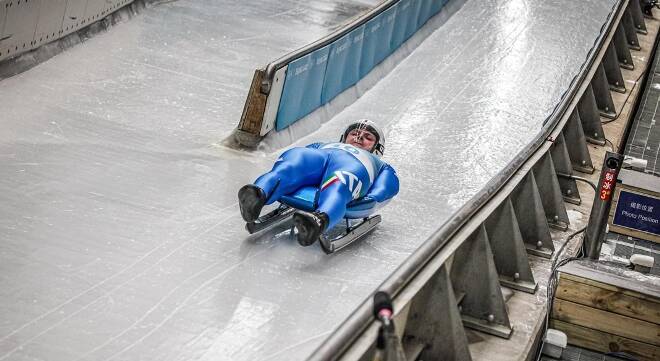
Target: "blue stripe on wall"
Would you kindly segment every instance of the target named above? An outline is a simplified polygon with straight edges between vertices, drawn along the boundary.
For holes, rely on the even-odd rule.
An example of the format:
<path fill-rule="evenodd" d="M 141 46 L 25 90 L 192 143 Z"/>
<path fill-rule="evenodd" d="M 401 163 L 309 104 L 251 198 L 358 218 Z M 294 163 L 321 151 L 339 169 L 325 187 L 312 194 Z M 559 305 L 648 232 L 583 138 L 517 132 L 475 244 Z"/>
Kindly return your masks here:
<path fill-rule="evenodd" d="M 436 15 L 449 0 L 402 0 L 361 26 L 332 43 L 288 64 L 276 120 L 276 130 L 280 131 L 329 101 L 367 75 L 372 69 L 395 51 L 434 15 Z"/>

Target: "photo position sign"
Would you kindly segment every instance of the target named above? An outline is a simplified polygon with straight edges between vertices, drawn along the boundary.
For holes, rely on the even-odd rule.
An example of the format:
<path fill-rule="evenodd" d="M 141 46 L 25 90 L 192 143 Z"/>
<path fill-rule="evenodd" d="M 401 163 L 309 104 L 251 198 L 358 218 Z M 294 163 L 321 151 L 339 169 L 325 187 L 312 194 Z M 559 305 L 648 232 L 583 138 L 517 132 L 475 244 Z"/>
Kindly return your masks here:
<path fill-rule="evenodd" d="M 619 197 L 612 224 L 617 226 L 635 230 L 656 235 L 660 235 L 660 199 L 648 195 L 632 192 L 628 190 L 621 190 Z"/>

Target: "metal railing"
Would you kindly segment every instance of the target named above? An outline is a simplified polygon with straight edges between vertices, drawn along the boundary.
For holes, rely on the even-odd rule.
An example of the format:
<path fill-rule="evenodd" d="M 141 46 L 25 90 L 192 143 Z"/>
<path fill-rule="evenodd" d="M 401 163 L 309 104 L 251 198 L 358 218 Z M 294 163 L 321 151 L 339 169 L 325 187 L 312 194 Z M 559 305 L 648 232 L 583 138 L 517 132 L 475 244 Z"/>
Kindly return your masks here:
<path fill-rule="evenodd" d="M 526 253 L 551 258 L 554 251 L 548 227 L 565 230 L 569 222 L 564 202 L 579 203 L 580 199 L 574 179 L 559 177 L 576 171 L 592 173 L 594 169 L 586 143 L 605 144 L 600 117 L 616 114 L 610 92 L 625 90 L 620 68 L 633 66 L 629 49 L 637 45 L 636 33 L 646 33 L 639 0 L 621 0 L 616 3 L 581 69 L 544 125 L 537 138 L 520 153 L 468 203 L 462 207 L 388 277 L 377 289 L 391 295 L 399 306 L 400 315 L 413 326 L 405 327 L 402 339 L 408 355 L 426 354 L 425 359 L 470 359 L 465 336 L 457 336 L 465 326 L 506 338 L 510 337 L 512 330 L 499 288 L 500 284 L 530 293 L 537 291 Z M 376 326 L 371 315 L 371 297 L 368 297 L 316 350 L 309 360 L 366 359 L 374 352 L 373 340 L 364 337 L 365 331 L 375 332 Z M 468 266 L 447 267 L 447 261 L 457 257 Z M 437 302 L 446 302 L 440 312 L 429 312 L 428 308 L 438 307 Z M 470 268 L 479 270 L 482 280 L 470 275 Z M 429 330 L 435 330 L 437 336 L 429 335 Z M 436 298 L 435 306 L 428 298 Z M 505 253 L 510 259 L 502 259 Z"/>

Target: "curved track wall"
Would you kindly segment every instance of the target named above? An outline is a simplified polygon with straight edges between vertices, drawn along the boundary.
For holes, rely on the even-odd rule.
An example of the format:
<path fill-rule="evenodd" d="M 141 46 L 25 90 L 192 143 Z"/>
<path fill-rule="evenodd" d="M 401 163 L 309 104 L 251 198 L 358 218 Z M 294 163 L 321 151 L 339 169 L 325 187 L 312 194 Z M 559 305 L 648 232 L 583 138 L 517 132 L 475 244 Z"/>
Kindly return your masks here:
<path fill-rule="evenodd" d="M 35 49 L 42 45 L 64 37 L 101 19 L 128 4 L 134 0 L 0 0 L 0 61 L 13 57 L 30 50 Z"/>
<path fill-rule="evenodd" d="M 634 66 L 630 50 L 639 44 L 637 35 L 646 33 L 639 0 L 619 0 L 615 5 L 579 72 L 552 113 L 546 120 L 540 134 L 478 193 L 445 223 L 390 276 L 378 288 L 393 295 L 399 341 L 391 348 L 401 350 L 408 359 L 472 360 L 464 327 L 508 339 L 514 331 L 500 286 L 532 294 L 538 291 L 538 283 L 533 274 L 529 255 L 552 259 L 555 254 L 550 228 L 566 231 L 570 222 L 564 202 L 579 204 L 581 200 L 573 175 L 574 171 L 592 174 L 594 169 L 587 147 L 588 143 L 602 145 L 605 141 L 601 118 L 610 118 L 617 115 L 610 91 L 625 91 L 621 68 L 630 69 Z M 373 359 L 379 323 L 372 321 L 372 301 L 370 297 L 318 348 L 310 360 Z"/>
<path fill-rule="evenodd" d="M 270 63 L 263 69 L 256 70 L 235 138 L 242 145 L 253 146 L 271 130 L 281 131 L 331 100 L 366 76 L 371 70 L 392 54 L 421 28 L 430 19 L 442 10 L 449 0 L 387 0 L 367 13 L 333 33 L 315 42 L 286 55 Z"/>

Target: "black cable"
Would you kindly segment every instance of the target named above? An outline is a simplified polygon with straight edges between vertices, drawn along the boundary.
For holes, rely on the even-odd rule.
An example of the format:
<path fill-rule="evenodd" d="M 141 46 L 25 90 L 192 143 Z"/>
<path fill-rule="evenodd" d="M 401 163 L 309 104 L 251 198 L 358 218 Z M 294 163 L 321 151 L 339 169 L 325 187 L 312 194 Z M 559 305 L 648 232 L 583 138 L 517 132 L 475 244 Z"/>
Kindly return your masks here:
<path fill-rule="evenodd" d="M 646 73 L 647 72 L 642 72 L 638 78 L 635 81 L 633 85 L 623 103 L 623 105 L 627 104 L 630 97 L 634 91 L 635 88 L 638 84 L 641 79 Z M 616 114 L 614 118 L 606 120 L 601 122 L 603 124 L 607 124 L 617 120 L 622 112 L 621 111 L 617 114 Z"/>
<path fill-rule="evenodd" d="M 606 144 L 609 143 L 610 145 L 610 147 L 611 151 L 617 153 L 617 149 L 615 145 L 614 146 L 613 142 L 606 138 L 605 137 Z"/>
<path fill-rule="evenodd" d="M 585 254 L 584 242 L 581 243 L 579 253 L 574 257 L 570 257 L 560 260 L 561 255 L 568 244 L 573 238 L 586 230 L 586 226 L 569 235 L 556 253 L 556 256 L 552 263 L 550 276 L 546 288 L 546 304 L 548 305 L 547 309 L 543 335 L 542 337 L 544 338 L 549 327 L 550 315 L 552 310 L 554 298 L 558 281 L 558 269 L 567 264 L 573 261 L 583 258 Z M 597 186 L 590 180 L 582 177 L 571 175 L 558 174 L 558 176 L 584 182 L 590 185 L 597 195 Z M 542 339 L 539 347 L 538 356 L 535 361 L 539 361 L 542 355 L 542 349 L 545 341 Z"/>

